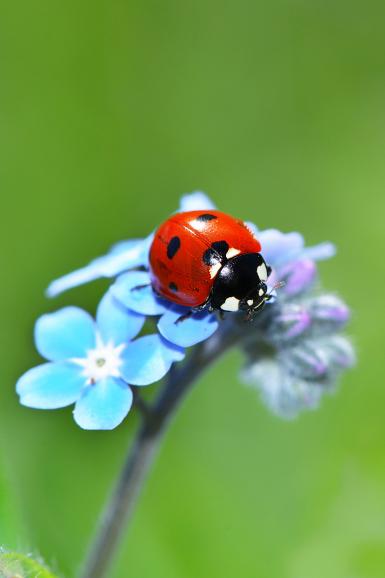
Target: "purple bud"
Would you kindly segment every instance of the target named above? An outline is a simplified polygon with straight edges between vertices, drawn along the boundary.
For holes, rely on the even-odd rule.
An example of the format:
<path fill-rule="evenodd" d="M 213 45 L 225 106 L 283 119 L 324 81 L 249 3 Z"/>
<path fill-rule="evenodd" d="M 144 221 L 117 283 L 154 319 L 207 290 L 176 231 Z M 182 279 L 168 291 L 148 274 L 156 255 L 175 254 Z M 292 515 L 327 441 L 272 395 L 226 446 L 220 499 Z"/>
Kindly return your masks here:
<path fill-rule="evenodd" d="M 356 357 L 354 349 L 350 341 L 345 337 L 340 335 L 336 335 L 323 340 L 323 346 L 329 366 L 331 370 L 340 371 L 354 366 L 356 362 Z"/>
<path fill-rule="evenodd" d="M 310 301 L 308 304 L 309 311 L 313 319 L 317 323 L 327 325 L 330 330 L 336 330 L 342 327 L 349 320 L 350 312 L 348 308 L 344 302 L 336 296 L 328 294 L 321 295 Z"/>
<path fill-rule="evenodd" d="M 310 382 L 288 373 L 283 366 L 274 362 L 274 360 L 265 359 L 258 362 L 251 363 L 246 366 L 241 373 L 241 379 L 247 384 L 259 390 L 263 400 L 273 413 L 283 418 L 290 419 L 294 418 L 303 410 L 315 409 L 318 405 L 324 389 L 320 385 Z"/>
<path fill-rule="evenodd" d="M 280 361 L 286 368 L 288 372 L 304 379 L 317 382 L 327 383 L 333 381 L 338 374 L 343 370 L 353 366 L 355 362 L 355 357 L 354 350 L 349 340 L 342 336 L 338 335 L 333 335 L 315 339 L 308 339 L 293 347 L 282 349 L 279 355 Z"/>
<path fill-rule="evenodd" d="M 272 341 L 277 342 L 284 341 L 296 338 L 308 329 L 311 323 L 311 317 L 305 308 L 300 305 L 292 304 L 288 304 L 283 306 L 277 314 L 273 318 L 269 328 L 269 336 Z"/>
<path fill-rule="evenodd" d="M 323 349 L 319 345 L 317 341 L 308 340 L 297 346 L 284 349 L 280 354 L 280 360 L 290 374 L 294 375 L 306 380 L 319 380 L 326 376 L 328 369 L 327 361 L 325 357 Z"/>
<path fill-rule="evenodd" d="M 317 271 L 315 263 L 308 259 L 302 259 L 302 260 L 291 262 L 281 269 L 278 273 L 279 280 L 286 282 L 282 290 L 284 294 L 290 297 L 294 296 L 308 289 L 313 283 L 315 279 Z"/>

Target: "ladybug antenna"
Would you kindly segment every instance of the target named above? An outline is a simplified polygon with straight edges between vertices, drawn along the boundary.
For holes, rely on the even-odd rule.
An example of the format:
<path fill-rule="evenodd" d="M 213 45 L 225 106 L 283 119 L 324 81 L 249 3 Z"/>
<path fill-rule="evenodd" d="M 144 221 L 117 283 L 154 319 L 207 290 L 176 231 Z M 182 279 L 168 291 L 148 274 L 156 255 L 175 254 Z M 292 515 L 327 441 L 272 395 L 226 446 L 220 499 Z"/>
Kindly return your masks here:
<path fill-rule="evenodd" d="M 265 301 L 269 301 L 272 297 L 273 290 L 274 291 L 282 287 L 286 284 L 285 283 L 284 281 L 280 281 L 276 283 L 275 283 L 265 295 L 264 298 Z"/>
<path fill-rule="evenodd" d="M 282 287 L 285 286 L 285 281 L 277 281 L 279 282 L 275 283 L 268 293 L 270 295 L 273 291 Z"/>

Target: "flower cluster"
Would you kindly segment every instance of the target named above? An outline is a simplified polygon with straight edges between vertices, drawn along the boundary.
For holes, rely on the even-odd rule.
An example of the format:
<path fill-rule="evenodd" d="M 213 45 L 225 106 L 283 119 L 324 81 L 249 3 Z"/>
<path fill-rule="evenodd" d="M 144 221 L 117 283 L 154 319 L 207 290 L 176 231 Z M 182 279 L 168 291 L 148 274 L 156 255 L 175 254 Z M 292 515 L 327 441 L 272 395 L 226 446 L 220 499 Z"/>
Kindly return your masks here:
<path fill-rule="evenodd" d="M 281 417 L 293 419 L 301 410 L 316 408 L 323 393 L 334 391 L 338 379 L 343 370 L 352 366 L 355 361 L 354 351 L 349 340 L 339 333 L 349 319 L 349 312 L 346 306 L 337 296 L 330 294 L 308 294 L 299 295 L 294 299 L 286 295 L 280 299 L 265 325 L 266 331 L 258 333 L 260 339 L 256 342 L 257 332 L 245 347 L 247 361 L 241 373 L 242 379 L 259 390 L 265 402 L 272 411 Z"/>
<path fill-rule="evenodd" d="M 220 321 L 215 314 L 206 311 L 194 312 L 161 298 L 154 293 L 150 283 L 148 257 L 153 234 L 146 238 L 124 241 L 114 246 L 108 254 L 94 260 L 86 266 L 51 283 L 47 291 L 48 297 L 54 297 L 66 290 L 102 277 L 114 280 L 98 307 L 95 320 L 86 312 L 76 307 L 67 307 L 38 319 L 35 329 L 35 342 L 39 353 L 49 361 L 26 372 L 17 382 L 17 390 L 22 404 L 33 408 L 52 409 L 75 404 L 74 417 L 79 426 L 86 429 L 113 429 L 124 419 L 132 406 L 133 396 L 131 387 L 146 386 L 163 378 L 174 363 L 185 358 L 185 349 L 209 338 L 220 328 Z M 284 282 L 278 294 L 244 331 L 248 338 L 240 342 L 247 356 L 247 362 L 242 374 L 243 379 L 259 388 L 267 404 L 278 414 L 289 417 L 306 407 L 314 407 L 323 392 L 331 390 L 339 372 L 353 363 L 353 352 L 349 342 L 338 333 L 349 318 L 348 308 L 335 296 L 314 293 L 317 272 L 316 261 L 334 256 L 334 247 L 330 242 L 307 248 L 300 233 L 283 233 L 274 229 L 259 231 L 253 223 L 246 223 L 261 243 L 263 256 L 273 270 L 267 282 L 272 294 L 277 283 Z M 206 195 L 197 191 L 182 198 L 179 211 L 215 209 Z M 147 317 L 155 318 L 157 331 L 149 335 L 139 335 Z"/>
<path fill-rule="evenodd" d="M 350 342 L 341 332 L 349 320 L 350 312 L 345 303 L 337 295 L 321 292 L 317 284 L 317 260 L 331 257 L 334 252 L 330 244 L 322 244 L 312 248 L 302 248 L 302 238 L 295 233 L 297 248 L 293 251 L 298 256 L 283 263 L 282 257 L 285 253 L 283 237 L 279 242 L 280 233 L 275 232 L 277 252 L 272 261 L 274 269 L 272 279 L 277 278 L 285 283 L 273 307 L 258 319 L 258 327 L 245 346 L 246 362 L 240 376 L 243 381 L 259 390 L 266 405 L 276 414 L 284 418 L 293 418 L 302 410 L 316 408 L 323 394 L 333 392 L 340 376 L 344 370 L 353 366 L 355 362 L 355 352 Z M 269 252 L 270 244 L 263 231 L 259 236 Z"/>

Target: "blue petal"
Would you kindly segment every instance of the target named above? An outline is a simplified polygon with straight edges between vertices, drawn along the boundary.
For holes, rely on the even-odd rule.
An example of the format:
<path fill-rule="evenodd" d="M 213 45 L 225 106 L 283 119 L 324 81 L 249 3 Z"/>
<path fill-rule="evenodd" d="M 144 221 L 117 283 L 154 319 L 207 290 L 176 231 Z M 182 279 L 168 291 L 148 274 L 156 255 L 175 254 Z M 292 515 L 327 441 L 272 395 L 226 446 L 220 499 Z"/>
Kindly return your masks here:
<path fill-rule="evenodd" d="M 122 380 L 109 377 L 94 384 L 88 386 L 84 389 L 80 398 L 77 402 L 74 411 L 74 418 L 76 422 L 81 428 L 91 430 L 110 430 L 115 428 L 121 423 L 128 413 L 132 405 L 133 397 L 131 389 Z"/>
<path fill-rule="evenodd" d="M 255 237 L 259 240 L 259 232 L 258 228 L 253 222 L 249 221 L 245 221 L 245 223 L 247 227 L 254 236 Z"/>
<path fill-rule="evenodd" d="M 185 319 L 178 321 L 186 312 L 178 308 L 171 308 L 161 317 L 158 323 L 159 332 L 169 341 L 181 347 L 187 347 L 192 346 L 208 338 L 217 330 L 219 325 L 215 315 L 205 312 L 196 313 Z"/>
<path fill-rule="evenodd" d="M 35 340 L 36 346 L 40 354 L 50 360 L 55 361 L 78 357 L 84 357 L 87 351 L 95 346 L 95 331 L 96 327 L 93 318 L 85 311 L 76 307 L 65 307 L 53 313 L 43 315 L 37 321 L 35 327 Z"/>
<path fill-rule="evenodd" d="M 168 302 L 157 297 L 153 291 L 151 286 L 150 277 L 147 272 L 139 271 L 133 271 L 120 276 L 112 286 L 111 290 L 114 297 L 127 308 L 143 315 L 161 315 L 168 309 Z"/>
<path fill-rule="evenodd" d="M 195 192 L 182 196 L 178 212 L 181 212 L 197 210 L 209 210 L 216 209 L 214 204 L 206 194 L 200 191 L 195 191 Z"/>
<path fill-rule="evenodd" d="M 18 381 L 16 386 L 16 390 L 20 397 L 20 403 L 29 407 L 41 409 L 54 409 L 64 407 L 72 404 L 77 400 L 85 383 L 85 378 L 81 374 L 81 369 L 74 364 L 61 362 L 43 364 L 33 368 L 26 372 Z"/>
<path fill-rule="evenodd" d="M 302 235 L 296 232 L 286 233 L 286 234 L 274 229 L 269 229 L 258 232 L 258 238 L 262 247 L 262 254 L 267 263 L 271 266 L 275 267 L 280 266 L 298 257 L 300 254 L 304 246 L 304 241 Z"/>
<path fill-rule="evenodd" d="M 136 337 L 142 328 L 145 321 L 145 317 L 124 308 L 122 304 L 115 299 L 110 289 L 103 297 L 98 307 L 96 318 L 98 330 L 104 343 L 111 341 L 116 345 L 127 342 Z"/>
<path fill-rule="evenodd" d="M 69 289 L 89 282 L 104 277 L 110 278 L 130 269 L 148 265 L 148 252 L 152 241 L 153 235 L 151 235 L 145 239 L 137 239 L 125 241 L 118 244 L 113 247 L 108 254 L 97 258 L 92 261 L 86 266 L 76 270 L 52 282 L 47 289 L 46 293 L 48 297 L 54 297 L 63 292 Z"/>
<path fill-rule="evenodd" d="M 333 257 L 336 253 L 336 246 L 329 242 L 325 242 L 319 244 L 315 246 L 305 248 L 303 252 L 304 256 L 309 259 L 317 261 L 318 260 L 324 260 Z"/>
<path fill-rule="evenodd" d="M 168 342 L 160 336 L 154 334 L 142 337 L 130 343 L 125 349 L 122 354 L 123 363 L 120 369 L 122 376 L 128 383 L 139 386 L 144 386 L 159 380 L 168 372 L 173 362 L 182 360 L 184 357 L 184 350 Z"/>
<path fill-rule="evenodd" d="M 153 240 L 154 234 L 152 233 L 143 239 L 131 239 L 120 241 L 116 243 L 110 248 L 109 255 L 117 256 L 120 255 L 125 255 L 127 256 L 130 252 L 131 262 L 135 259 L 137 266 L 143 266 L 147 264 L 149 250 Z"/>

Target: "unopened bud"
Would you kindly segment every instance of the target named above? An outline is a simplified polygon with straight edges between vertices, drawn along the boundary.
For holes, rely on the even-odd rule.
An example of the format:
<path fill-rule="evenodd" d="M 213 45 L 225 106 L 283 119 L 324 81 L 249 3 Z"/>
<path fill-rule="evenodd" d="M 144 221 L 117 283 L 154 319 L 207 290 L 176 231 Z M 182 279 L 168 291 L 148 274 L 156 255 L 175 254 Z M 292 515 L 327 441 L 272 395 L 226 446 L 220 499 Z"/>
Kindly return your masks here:
<path fill-rule="evenodd" d="M 276 315 L 272 316 L 272 320 L 268 330 L 268 333 L 271 341 L 278 343 L 282 341 L 287 341 L 296 338 L 305 332 L 309 327 L 311 323 L 311 318 L 308 312 L 302 305 L 290 304 L 283 305 L 279 312 Z"/>
<path fill-rule="evenodd" d="M 344 302 L 334 295 L 328 294 L 324 294 L 316 297 L 307 303 L 307 307 L 313 320 L 314 327 L 323 333 L 327 332 L 331 333 L 340 329 L 346 324 L 350 316 L 350 311 Z"/>

